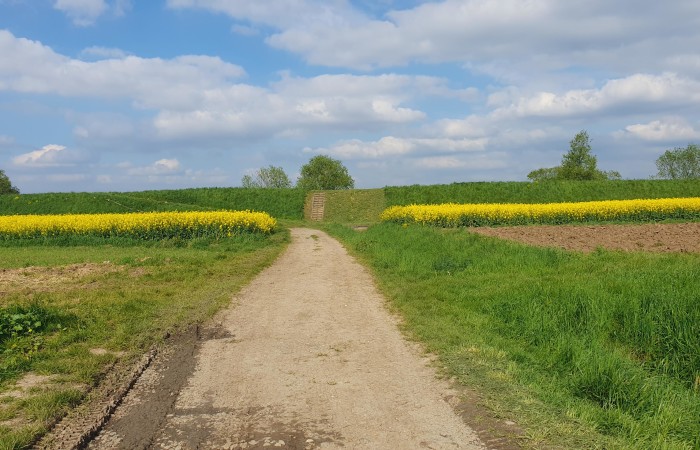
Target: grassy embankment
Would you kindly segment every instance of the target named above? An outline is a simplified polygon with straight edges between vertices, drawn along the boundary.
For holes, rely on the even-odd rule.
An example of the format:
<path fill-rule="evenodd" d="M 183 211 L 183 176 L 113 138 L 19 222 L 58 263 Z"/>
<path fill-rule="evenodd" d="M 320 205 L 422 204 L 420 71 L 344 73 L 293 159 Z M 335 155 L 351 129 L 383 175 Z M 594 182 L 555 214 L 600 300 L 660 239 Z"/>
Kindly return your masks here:
<path fill-rule="evenodd" d="M 231 297 L 257 273 L 272 262 L 288 242 L 288 231 L 282 230 L 271 235 L 245 234 L 224 239 L 204 238 L 146 241 L 130 238 L 102 238 L 91 236 L 54 239 L 0 241 L 0 386 L 0 449 L 23 449 L 54 420 L 83 399 L 87 387 L 95 384 L 109 365 L 118 360 L 127 365 L 166 335 L 205 320 L 230 302 Z M 220 194 L 226 190 L 192 190 L 206 195 L 207 202 L 188 197 L 192 192 L 165 191 L 151 198 L 148 193 L 114 194 L 43 194 L 0 197 L 3 213 L 45 213 L 165 210 L 237 209 L 266 209 L 297 217 L 301 208 L 290 208 L 289 202 L 301 203 L 299 193 L 293 190 L 282 194 L 253 192 L 247 203 Z M 27 372 L 50 377 L 44 386 L 21 392 L 14 390 L 14 383 Z"/>
<path fill-rule="evenodd" d="M 114 213 L 158 211 L 246 210 L 263 211 L 278 219 L 303 219 L 304 191 L 296 189 L 253 189 L 231 188 L 198 188 L 194 189 L 150 191 L 119 193 L 60 193 L 9 195 L 0 195 L 0 215 L 21 214 Z"/>
<path fill-rule="evenodd" d="M 700 291 L 700 255 L 630 253 L 599 251 L 589 254 L 531 247 L 472 234 L 466 229 L 443 229 L 413 225 L 377 224 L 362 234 L 343 226 L 326 224 L 326 228 L 369 265 L 394 308 L 404 317 L 406 330 L 439 356 L 448 373 L 483 394 L 485 404 L 500 417 L 515 420 L 524 429 L 527 447 L 687 449 L 700 448 Z M 386 189 L 387 204 L 456 202 L 538 202 L 536 187 L 508 183 L 393 188 Z M 581 200 L 700 196 L 700 182 L 682 183 L 645 181 L 616 183 L 607 195 L 595 185 L 568 183 L 540 191 L 542 202 Z"/>
<path fill-rule="evenodd" d="M 695 180 L 622 180 L 620 181 L 588 181 L 584 182 L 554 181 L 541 183 L 519 182 L 493 182 L 455 183 L 448 185 L 389 187 L 384 189 L 386 198 L 386 206 L 418 204 L 465 203 L 544 203 L 659 198 L 690 197 L 700 197 L 700 182 Z"/>

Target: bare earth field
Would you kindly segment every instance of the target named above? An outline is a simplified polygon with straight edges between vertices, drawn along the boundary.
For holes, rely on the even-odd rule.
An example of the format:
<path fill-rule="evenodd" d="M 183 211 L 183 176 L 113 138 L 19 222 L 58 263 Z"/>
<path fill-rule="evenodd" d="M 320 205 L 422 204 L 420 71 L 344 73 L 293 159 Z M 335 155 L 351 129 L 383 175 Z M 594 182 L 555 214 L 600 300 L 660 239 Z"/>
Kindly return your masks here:
<path fill-rule="evenodd" d="M 551 247 L 557 247 L 569 250 L 589 252 L 601 247 L 608 249 L 627 251 L 674 252 L 700 252 L 700 223 L 676 223 L 672 224 L 606 225 L 587 226 L 583 225 L 570 226 L 564 225 L 540 226 L 492 227 L 470 228 L 470 232 L 521 242 L 531 245 Z"/>
<path fill-rule="evenodd" d="M 336 241 L 318 230 L 292 229 L 292 243 L 285 253 L 236 296 L 231 307 L 219 314 L 214 322 L 193 332 L 195 337 L 160 354 L 139 379 L 87 449 L 193 449 L 197 448 L 220 449 L 282 448 L 293 449 L 485 449 L 477 434 L 455 410 L 458 394 L 439 378 L 427 358 L 401 336 L 396 319 L 389 314 L 367 271 Z M 502 442 L 499 448 L 513 448 Z"/>

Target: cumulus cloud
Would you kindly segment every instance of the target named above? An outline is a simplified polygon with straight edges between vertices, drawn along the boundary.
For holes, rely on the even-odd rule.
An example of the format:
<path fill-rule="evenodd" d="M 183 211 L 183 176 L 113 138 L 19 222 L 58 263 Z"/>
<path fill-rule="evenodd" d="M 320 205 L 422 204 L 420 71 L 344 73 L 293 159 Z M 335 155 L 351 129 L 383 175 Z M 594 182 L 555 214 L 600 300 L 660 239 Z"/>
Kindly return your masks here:
<path fill-rule="evenodd" d="M 97 46 L 92 46 L 82 50 L 79 55 L 83 58 L 100 59 L 122 59 L 128 56 L 130 54 L 122 50 L 117 48 L 113 48 Z"/>
<path fill-rule="evenodd" d="M 104 0 L 54 0 L 54 9 L 61 11 L 77 26 L 88 26 L 92 25 L 102 16 L 107 13 L 110 13 L 117 17 L 124 15 L 131 7 L 131 0 L 118 0 L 108 3 Z"/>
<path fill-rule="evenodd" d="M 563 93 L 543 92 L 514 99 L 512 104 L 495 109 L 492 114 L 497 118 L 537 116 L 542 117 L 583 116 L 605 112 L 613 112 L 633 108 L 637 110 L 644 108 L 652 110 L 659 107 L 666 108 L 670 106 L 689 106 L 697 103 L 700 99 L 700 82 L 674 73 L 665 73 L 660 75 L 644 74 L 634 74 L 624 78 L 610 80 L 598 89 L 571 90 Z"/>
<path fill-rule="evenodd" d="M 352 140 L 341 142 L 333 146 L 313 149 L 308 147 L 303 151 L 317 153 L 326 154 L 345 159 L 367 159 L 400 157 L 414 154 L 437 153 L 457 153 L 481 151 L 485 150 L 488 140 L 484 138 L 476 139 L 423 138 L 404 138 L 388 136 L 375 141 Z"/>
<path fill-rule="evenodd" d="M 681 117 L 670 117 L 660 120 L 656 120 L 643 124 L 635 124 L 625 127 L 625 134 L 631 135 L 649 141 L 666 141 L 693 140 L 700 139 L 700 127 L 696 128 Z"/>
<path fill-rule="evenodd" d="M 131 56 L 88 62 L 73 59 L 59 54 L 39 42 L 17 37 L 5 30 L 0 30 L 0 54 L 14 56 L 0 59 L 0 91 L 9 90 L 22 93 L 41 94 L 53 94 L 74 97 L 115 98 L 132 98 L 137 106 L 145 108 L 170 107 L 175 108 L 187 107 L 199 99 L 201 91 L 224 84 L 231 79 L 242 77 L 245 73 L 241 67 L 225 62 L 218 57 L 195 55 L 184 55 L 172 59 L 146 58 Z"/>
<path fill-rule="evenodd" d="M 17 166 L 32 167 L 53 167 L 75 165 L 75 155 L 68 151 L 66 147 L 61 145 L 51 144 L 45 146 L 40 149 L 27 153 L 16 156 L 12 159 L 13 163 Z"/>
<path fill-rule="evenodd" d="M 108 7 L 107 3 L 103 0 L 56 0 L 54 3 L 54 8 L 63 12 L 71 19 L 75 25 L 82 26 L 92 25 L 98 17 L 107 11 Z"/>
<path fill-rule="evenodd" d="M 18 55 L 14 60 L 0 60 L 0 90 L 37 94 L 50 94 L 72 97 L 131 99 L 134 108 L 155 110 L 149 125 L 131 123 L 109 117 L 83 117 L 75 125 L 74 132 L 79 139 L 117 138 L 119 134 L 130 137 L 138 126 L 142 135 L 150 135 L 155 139 L 184 139 L 208 136 L 213 139 L 225 137 L 256 138 L 271 136 L 303 136 L 306 132 L 321 128 L 354 129 L 364 128 L 377 129 L 384 125 L 410 123 L 424 120 L 427 113 L 406 104 L 420 98 L 437 97 L 461 100 L 473 98 L 475 89 L 451 89 L 445 80 L 437 77 L 386 74 L 371 76 L 340 74 L 303 78 L 282 74 L 279 80 L 265 87 L 236 82 L 245 73 L 240 67 L 215 57 L 188 55 L 165 60 L 158 58 L 142 58 L 132 55 L 120 56 L 119 50 L 98 48 L 87 49 L 88 55 L 103 55 L 108 58 L 92 62 L 76 60 L 59 54 L 38 42 L 16 37 L 7 31 L 0 31 L 0 54 Z"/>
<path fill-rule="evenodd" d="M 479 71 L 504 80 L 528 80 L 532 74 L 585 66 L 636 72 L 654 72 L 691 66 L 698 69 L 697 48 L 700 31 L 688 18 L 700 16 L 700 8 L 695 0 L 678 0 L 660 7 L 631 0 L 612 2 L 601 0 L 535 0 L 524 2 L 520 0 L 450 0 L 421 2 L 414 6 L 387 11 L 378 18 L 368 16 L 347 1 L 285 0 L 266 2 L 203 0 L 168 0 L 170 8 L 198 8 L 226 14 L 236 20 L 267 26 L 277 30 L 266 39 L 270 46 L 298 54 L 314 65 L 362 69 L 401 66 L 413 63 L 461 63 L 470 70 Z"/>

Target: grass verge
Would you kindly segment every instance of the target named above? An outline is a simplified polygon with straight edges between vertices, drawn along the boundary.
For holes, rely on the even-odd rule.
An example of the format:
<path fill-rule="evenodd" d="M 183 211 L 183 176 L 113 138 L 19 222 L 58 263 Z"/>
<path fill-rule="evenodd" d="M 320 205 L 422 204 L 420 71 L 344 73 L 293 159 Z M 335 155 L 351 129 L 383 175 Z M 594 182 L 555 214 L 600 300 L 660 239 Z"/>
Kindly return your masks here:
<path fill-rule="evenodd" d="M 47 244 L 0 247 L 0 353 L 0 450 L 25 448 L 36 436 L 45 432 L 47 425 L 81 400 L 87 387 L 95 384 L 107 366 L 119 358 L 134 358 L 162 339 L 165 334 L 205 320 L 230 302 L 232 295 L 278 256 L 289 240 L 288 230 L 283 230 L 270 236 L 244 235 L 226 239 L 177 239 L 147 243 L 136 240 L 100 240 L 64 242 L 60 246 Z M 16 382 L 26 379 L 28 373 L 45 381 L 19 390 Z M 17 327 L 19 332 L 1 332 Z"/>
<path fill-rule="evenodd" d="M 484 402 L 497 416 L 516 421 L 524 429 L 527 445 L 534 448 L 564 448 L 685 449 L 700 448 L 700 299 L 697 282 L 700 277 L 700 255 L 630 253 L 599 251 L 588 254 L 531 247 L 476 235 L 464 229 L 448 230 L 428 227 L 379 224 L 362 233 L 335 224 L 326 229 L 341 240 L 373 269 L 379 285 L 405 320 L 406 331 L 439 356 L 449 374 L 483 394 Z"/>

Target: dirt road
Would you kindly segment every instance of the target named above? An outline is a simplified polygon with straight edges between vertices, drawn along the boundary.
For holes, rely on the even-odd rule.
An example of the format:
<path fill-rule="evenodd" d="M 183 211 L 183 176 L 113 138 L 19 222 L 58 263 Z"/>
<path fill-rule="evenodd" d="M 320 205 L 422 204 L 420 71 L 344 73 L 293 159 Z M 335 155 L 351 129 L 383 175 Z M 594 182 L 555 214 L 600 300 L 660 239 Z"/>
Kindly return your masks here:
<path fill-rule="evenodd" d="M 90 444 L 89 449 L 125 448 L 194 449 L 284 448 L 291 449 L 472 449 L 483 448 L 476 436 L 446 402 L 447 389 L 415 348 L 402 339 L 395 320 L 387 311 L 366 270 L 352 259 L 339 243 L 318 230 L 293 229 L 291 246 L 276 262 L 239 293 L 231 307 L 217 316 L 216 325 L 200 331 L 199 343 L 165 355 L 145 372 L 101 434 Z"/>

